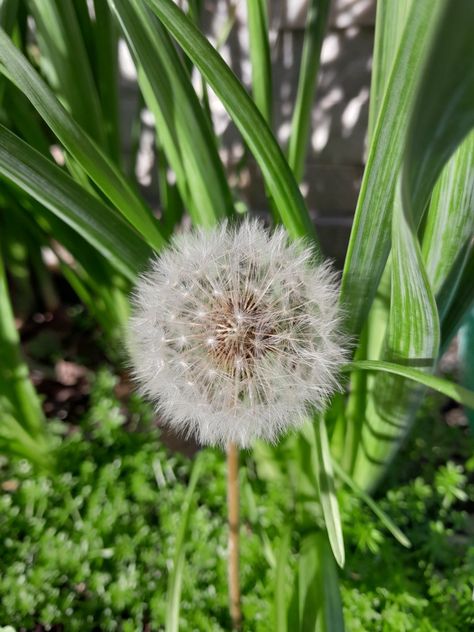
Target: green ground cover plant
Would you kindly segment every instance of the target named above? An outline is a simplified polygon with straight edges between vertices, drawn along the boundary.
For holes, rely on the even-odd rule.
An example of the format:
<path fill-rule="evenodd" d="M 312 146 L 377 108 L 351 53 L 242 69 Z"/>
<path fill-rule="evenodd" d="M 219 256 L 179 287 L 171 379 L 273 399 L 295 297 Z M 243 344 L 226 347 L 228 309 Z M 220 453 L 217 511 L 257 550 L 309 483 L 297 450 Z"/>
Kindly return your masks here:
<path fill-rule="evenodd" d="M 46 629 L 93 630 L 95 626 L 105 630 L 163 629 L 172 565 L 180 520 L 194 461 L 165 447 L 152 421 L 152 410 L 133 395 L 126 409 L 113 391 L 117 380 L 107 368 L 96 374 L 88 413 L 60 439 L 57 473 L 34 475 L 30 464 L 22 459 L 2 463 L 0 595 L 0 623 L 28 630 L 40 624 Z M 471 596 L 474 566 L 473 527 L 468 511 L 474 484 L 473 442 L 464 429 L 449 427 L 437 412 L 440 400 L 433 397 L 420 412 L 418 430 L 393 467 L 389 481 L 376 500 L 404 531 L 414 546 L 404 550 L 371 511 L 346 488 L 339 493 L 348 559 L 341 579 L 341 592 L 347 630 L 451 632 L 468 629 L 474 621 L 474 608 Z M 206 450 L 197 457 L 201 462 L 199 482 L 193 500 L 192 526 L 187 532 L 179 630 L 226 630 L 230 626 L 226 596 L 225 457 L 219 450 Z M 247 452 L 241 473 L 242 495 L 242 565 L 243 609 L 245 620 L 253 622 L 245 629 L 274 631 L 275 621 L 274 595 L 281 544 L 281 525 L 288 521 L 288 493 L 284 486 L 274 484 L 259 468 L 251 452 Z M 305 536 L 303 516 L 298 517 L 291 532 L 284 599 L 292 600 L 290 578 L 298 572 L 298 549 Z M 57 424 L 56 431 L 64 435 L 65 424 Z M 460 448 L 459 432 L 465 437 Z"/>

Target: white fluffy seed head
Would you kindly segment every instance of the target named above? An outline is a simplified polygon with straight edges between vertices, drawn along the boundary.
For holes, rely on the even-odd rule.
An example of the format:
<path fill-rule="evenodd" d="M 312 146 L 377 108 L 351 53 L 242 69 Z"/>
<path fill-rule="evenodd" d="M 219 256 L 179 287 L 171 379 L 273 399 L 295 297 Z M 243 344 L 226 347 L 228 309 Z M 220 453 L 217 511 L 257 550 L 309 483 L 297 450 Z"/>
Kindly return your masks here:
<path fill-rule="evenodd" d="M 346 359 L 345 340 L 339 331 L 338 290 L 335 275 L 327 264 L 315 264 L 312 250 L 302 242 L 291 242 L 281 227 L 269 235 L 258 222 L 245 220 L 236 228 L 224 224 L 212 230 L 202 230 L 176 236 L 169 248 L 154 261 L 149 271 L 140 278 L 134 296 L 134 311 L 130 322 L 128 343 L 134 375 L 143 393 L 154 402 L 168 424 L 179 432 L 196 437 L 200 443 L 225 446 L 232 441 L 245 448 L 256 437 L 273 442 L 284 432 L 303 423 L 310 406 L 320 411 L 338 387 L 338 370 Z"/>

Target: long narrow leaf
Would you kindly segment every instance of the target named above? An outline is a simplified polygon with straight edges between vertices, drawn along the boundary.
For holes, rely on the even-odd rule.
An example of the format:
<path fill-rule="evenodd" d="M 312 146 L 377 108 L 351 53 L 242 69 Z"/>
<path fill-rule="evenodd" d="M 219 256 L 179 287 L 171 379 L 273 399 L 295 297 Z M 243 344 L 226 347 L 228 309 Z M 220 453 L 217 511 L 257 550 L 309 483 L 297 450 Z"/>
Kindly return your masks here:
<path fill-rule="evenodd" d="M 205 77 L 228 111 L 254 155 L 263 173 L 267 186 L 282 219 L 290 234 L 295 237 L 304 236 L 314 236 L 314 229 L 297 184 L 285 159 L 275 139 L 261 114 L 236 77 L 208 41 L 172 0 L 146 0 L 151 8 Z"/>
<path fill-rule="evenodd" d="M 442 340 L 444 349 L 457 331 L 467 313 L 471 308 L 474 303 L 474 284 L 472 281 L 474 278 L 474 236 L 468 244 L 466 250 L 462 253 L 462 262 L 459 267 L 461 274 L 454 268 L 455 273 L 452 279 L 449 275 L 445 283 L 447 287 L 446 292 L 449 292 L 451 284 L 456 284 L 458 289 L 454 298 L 449 304 L 449 307 L 443 315 L 442 326 Z"/>
<path fill-rule="evenodd" d="M 268 32 L 267 0 L 247 0 L 247 6 L 250 52 L 250 56 L 252 69 L 252 89 L 254 100 L 256 104 L 269 126 L 271 127 L 272 115 L 272 73 Z"/>
<path fill-rule="evenodd" d="M 15 418 L 12 414 L 0 408 L 0 452 L 3 454 L 15 455 L 27 459 L 41 468 L 50 470 L 54 463 L 54 458 L 48 448 L 48 444 L 42 437 L 38 436 L 32 437 L 25 429 Z"/>
<path fill-rule="evenodd" d="M 372 63 L 369 109 L 368 138 L 371 140 L 393 65 L 400 41 L 413 0 L 399 0 L 395 2 L 382 0 L 376 4 L 376 19 L 374 45 L 374 51 Z"/>
<path fill-rule="evenodd" d="M 452 269 L 454 265 L 458 265 L 457 259 L 460 249 L 473 234 L 474 230 L 474 131 L 463 142 L 445 167 L 435 187 L 432 195 L 423 236 L 422 252 L 426 267 L 434 292 L 438 294 Z M 437 301 L 441 311 L 445 311 L 445 305 Z M 445 297 L 443 302 L 450 302 L 449 297 Z M 451 288 L 454 293 L 456 288 L 452 283 Z"/>
<path fill-rule="evenodd" d="M 371 146 L 374 130 L 400 42 L 412 0 L 397 0 L 397 2 L 382 1 L 377 3 L 374 52 L 373 56 L 370 97 L 368 141 Z M 331 439 L 331 447 L 335 456 L 347 472 L 353 472 L 360 443 L 362 428 L 365 423 L 369 393 L 373 390 L 373 376 L 368 373 L 355 371 L 351 375 L 346 407 L 339 414 Z M 379 358 L 381 354 L 388 322 L 390 299 L 390 259 L 389 257 L 359 340 L 354 359 L 372 359 Z"/>
<path fill-rule="evenodd" d="M 181 520 L 176 539 L 173 567 L 168 582 L 167 605 L 166 623 L 165 628 L 166 632 L 178 632 L 179 628 L 179 616 L 182 582 L 184 569 L 186 536 L 187 537 L 194 493 L 198 481 L 202 470 L 202 462 L 198 456 L 195 461 L 193 466 L 189 483 L 181 512 Z"/>
<path fill-rule="evenodd" d="M 436 305 L 424 267 L 414 225 L 409 212 L 402 209 L 400 187 L 393 206 L 390 312 L 383 359 L 421 368 L 427 372 L 432 371 L 439 351 L 440 329 Z M 362 429 L 361 446 L 354 472 L 354 480 L 364 489 L 373 489 L 384 473 L 399 444 L 411 427 L 416 407 L 423 393 L 418 386 L 402 377 L 386 374 L 377 374 L 367 406 L 367 417 Z"/>
<path fill-rule="evenodd" d="M 19 335 L 15 326 L 14 316 L 10 300 L 2 254 L 0 251 L 0 355 L 1 359 L 0 370 L 0 396 L 7 397 L 12 406 L 12 410 L 24 431 L 32 438 L 44 436 L 44 417 L 39 399 L 32 383 L 29 378 L 28 368 L 21 356 Z"/>
<path fill-rule="evenodd" d="M 445 379 L 434 376 L 408 366 L 382 361 L 357 361 L 346 365 L 343 370 L 354 371 L 381 371 L 407 378 L 441 393 L 463 405 L 467 406 L 474 409 L 474 393 L 465 388 Z"/>
<path fill-rule="evenodd" d="M 322 44 L 326 28 L 330 4 L 330 0 L 311 0 L 307 17 L 297 92 L 291 126 L 291 133 L 288 151 L 288 160 L 297 181 L 301 180 L 303 174 L 311 122 L 313 99 L 317 82 Z"/>
<path fill-rule="evenodd" d="M 120 165 L 120 150 L 121 146 L 120 129 L 119 95 L 118 58 L 118 30 L 117 25 L 106 1 L 102 0 L 94 0 L 95 22 L 94 37 L 96 54 L 94 58 L 96 62 L 96 72 L 98 88 L 98 92 L 104 119 L 105 133 L 108 141 L 109 153 L 116 163 Z"/>
<path fill-rule="evenodd" d="M 9 35 L 11 35 L 15 25 L 19 6 L 19 0 L 3 0 L 0 5 L 0 27 Z M 0 105 L 2 104 L 7 81 L 5 77 L 0 76 Z"/>
<path fill-rule="evenodd" d="M 48 87 L 17 48 L 13 44 L 4 31 L 0 29 L 0 71 L 8 77 L 25 95 L 66 148 L 104 193 L 130 222 L 144 237 L 147 242 L 156 249 L 160 249 L 165 243 L 159 229 L 159 225 L 116 167 L 65 110 Z"/>
<path fill-rule="evenodd" d="M 275 632 L 287 632 L 287 609 L 286 598 L 287 576 L 286 574 L 288 558 L 290 551 L 291 535 L 289 529 L 284 531 L 279 546 L 276 569 L 275 573 L 276 577 L 274 603 L 274 610 Z"/>
<path fill-rule="evenodd" d="M 337 570 L 325 533 L 317 533 L 307 536 L 302 542 L 298 575 L 298 603 L 297 619 L 291 621 L 290 630 L 303 630 L 323 632 L 344 632 L 344 624 L 341 600 L 339 592 Z"/>
<path fill-rule="evenodd" d="M 28 0 L 34 18 L 41 50 L 40 62 L 46 61 L 47 68 L 54 69 L 59 93 L 65 100 L 75 120 L 99 143 L 103 143 L 105 138 L 99 99 L 81 33 L 72 2 L 72 0 L 61 0 L 60 2 L 36 0 Z"/>
<path fill-rule="evenodd" d="M 395 524 L 391 519 L 368 494 L 363 491 L 341 467 L 336 461 L 333 461 L 333 466 L 337 475 L 352 491 L 356 495 L 367 505 L 380 520 L 397 541 L 405 547 L 410 548 L 411 544 L 407 537 L 403 533 Z"/>
<path fill-rule="evenodd" d="M 133 282 L 138 272 L 142 269 L 150 253 L 149 248 L 128 223 L 97 198 L 83 189 L 58 167 L 34 150 L 4 127 L 0 125 L 0 173 L 32 196 L 71 226 L 104 255 L 121 272 Z"/>
<path fill-rule="evenodd" d="M 314 426 L 316 455 L 317 459 L 316 468 L 320 500 L 326 527 L 328 538 L 335 558 L 341 569 L 344 565 L 345 557 L 344 545 L 341 521 L 338 502 L 335 489 L 334 478 L 332 467 L 332 461 L 325 423 L 323 419 L 318 419 Z"/>

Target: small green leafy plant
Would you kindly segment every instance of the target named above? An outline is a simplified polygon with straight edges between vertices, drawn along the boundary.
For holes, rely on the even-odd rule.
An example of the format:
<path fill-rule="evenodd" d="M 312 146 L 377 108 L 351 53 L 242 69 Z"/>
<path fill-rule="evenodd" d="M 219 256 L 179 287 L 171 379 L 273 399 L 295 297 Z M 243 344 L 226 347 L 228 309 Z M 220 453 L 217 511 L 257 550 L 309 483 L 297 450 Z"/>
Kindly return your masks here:
<path fill-rule="evenodd" d="M 151 424 L 151 411 L 133 396 L 126 413 L 114 394 L 115 379 L 107 370 L 97 373 L 87 416 L 60 441 L 56 474 L 33 475 L 31 464 L 21 458 L 1 465 L 2 487 L 0 529 L 0 624 L 13 626 L 15 630 L 60 625 L 69 630 L 136 630 L 149 626 L 154 630 L 162 629 L 173 600 L 173 565 L 193 464 L 188 458 L 168 452 Z M 473 493 L 472 469 L 472 438 L 464 443 L 461 454 L 457 446 L 459 429 L 448 428 L 431 413 L 435 403 L 424 409 L 416 435 L 399 459 L 413 464 L 411 472 L 394 467 L 389 491 L 382 491 L 378 503 L 402 527 L 414 546 L 404 550 L 365 505 L 347 489 L 339 494 L 347 551 L 347 565 L 341 577 L 342 604 L 348 629 L 397 632 L 401 629 L 445 632 L 468 628 L 474 622 L 474 607 L 471 599 L 474 550 L 465 496 Z M 225 459 L 219 451 L 207 450 L 202 453 L 199 483 L 192 496 L 192 519 L 185 536 L 186 569 L 182 576 L 181 608 L 178 621 L 180 630 L 227 630 L 229 625 L 226 594 L 227 572 L 224 552 L 227 537 L 224 519 Z M 275 485 L 249 452 L 242 474 L 242 562 L 243 612 L 251 630 L 274 631 L 279 609 L 273 598 L 280 569 L 284 527 L 288 522 L 288 491 L 285 485 Z M 292 578 L 303 570 L 297 554 L 311 524 L 303 513 L 295 519 L 287 545 L 288 562 L 281 595 L 290 603 Z"/>

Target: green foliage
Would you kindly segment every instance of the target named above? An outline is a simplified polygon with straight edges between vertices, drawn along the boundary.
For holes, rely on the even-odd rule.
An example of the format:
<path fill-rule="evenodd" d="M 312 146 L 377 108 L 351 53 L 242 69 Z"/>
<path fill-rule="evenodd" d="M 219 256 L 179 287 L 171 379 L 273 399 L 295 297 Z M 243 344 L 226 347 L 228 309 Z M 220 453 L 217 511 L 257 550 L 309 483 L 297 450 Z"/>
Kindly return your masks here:
<path fill-rule="evenodd" d="M 0 624 L 31 629 L 39 622 L 45 625 L 63 624 L 67 630 L 138 630 L 146 623 L 159 630 L 166 618 L 168 585 L 192 463 L 189 459 L 165 448 L 156 429 L 151 426 L 152 413 L 135 395 L 130 398 L 127 415 L 114 394 L 115 378 L 105 370 L 98 372 L 91 396 L 91 407 L 81 424 L 59 440 L 57 473 L 32 477 L 32 467 L 24 460 L 2 464 L 0 472 L 3 490 L 0 500 Z M 372 513 L 351 491 L 339 491 L 348 560 L 340 584 L 347 629 L 367 632 L 413 630 L 445 632 L 468 629 L 474 620 L 470 583 L 474 569 L 472 529 L 466 509 L 466 496 L 472 497 L 474 483 L 468 459 L 474 447 L 472 439 L 466 440 L 460 451 L 456 446 L 458 429 L 449 428 L 427 410 L 420 421 L 420 431 L 395 464 L 386 488 L 377 502 L 405 532 L 415 546 L 404 550 Z M 228 630 L 225 551 L 227 540 L 225 509 L 225 465 L 222 453 L 208 449 L 200 455 L 202 471 L 197 484 L 191 525 L 186 542 L 179 630 Z M 277 580 L 281 585 L 281 561 L 275 564 L 288 521 L 289 487 L 257 477 L 250 453 L 242 477 L 242 581 L 244 617 L 250 630 L 274 631 L 273 595 Z M 315 552 L 307 543 L 320 536 L 305 534 L 302 523 L 297 520 L 285 545 L 285 584 L 289 589 L 299 560 L 301 570 L 320 563 L 324 556 L 304 560 Z"/>
<path fill-rule="evenodd" d="M 190 470 L 190 461 L 165 449 L 156 430 L 150 427 L 150 412 L 135 396 L 130 399 L 128 420 L 113 394 L 114 377 L 102 371 L 97 377 L 90 409 L 81 426 L 73 429 L 59 444 L 57 474 L 32 476 L 32 467 L 25 461 L 2 465 L 1 478 L 5 488 L 18 487 L 0 496 L 0 622 L 30 628 L 37 622 L 49 625 L 61 623 L 69 630 L 92 630 L 96 625 L 105 630 L 127 629 L 138 630 L 147 621 L 157 630 L 165 621 L 167 588 Z M 228 630 L 225 550 L 227 541 L 225 507 L 225 460 L 220 452 L 207 451 L 201 455 L 202 473 L 198 484 L 199 498 L 187 539 L 180 630 Z M 271 569 L 261 554 L 260 540 L 251 523 L 255 520 L 273 539 L 284 519 L 281 494 L 277 490 L 269 494 L 263 506 L 257 505 L 252 519 L 244 497 L 243 516 L 242 586 L 245 595 L 244 616 L 265 631 L 272 599 Z M 130 432 L 130 425 L 141 429 Z"/>
<path fill-rule="evenodd" d="M 469 460 L 473 449 L 473 440 L 467 436 L 460 452 L 458 441 L 459 428 L 450 428 L 425 409 L 419 421 L 418 431 L 411 444 L 400 454 L 391 471 L 384 495 L 378 499 L 379 504 L 405 532 L 414 546 L 409 550 L 401 549 L 367 510 L 350 493 L 345 493 L 341 501 L 346 538 L 355 547 L 349 555 L 341 588 L 346 622 L 348 630 L 396 632 L 400 630 L 421 630 L 443 632 L 470 629 L 474 622 L 474 604 L 472 600 L 472 580 L 474 569 L 474 547 L 472 543 L 472 526 L 468 511 L 468 497 L 472 497 L 474 486 Z M 449 461 L 455 450 L 457 463 Z"/>

